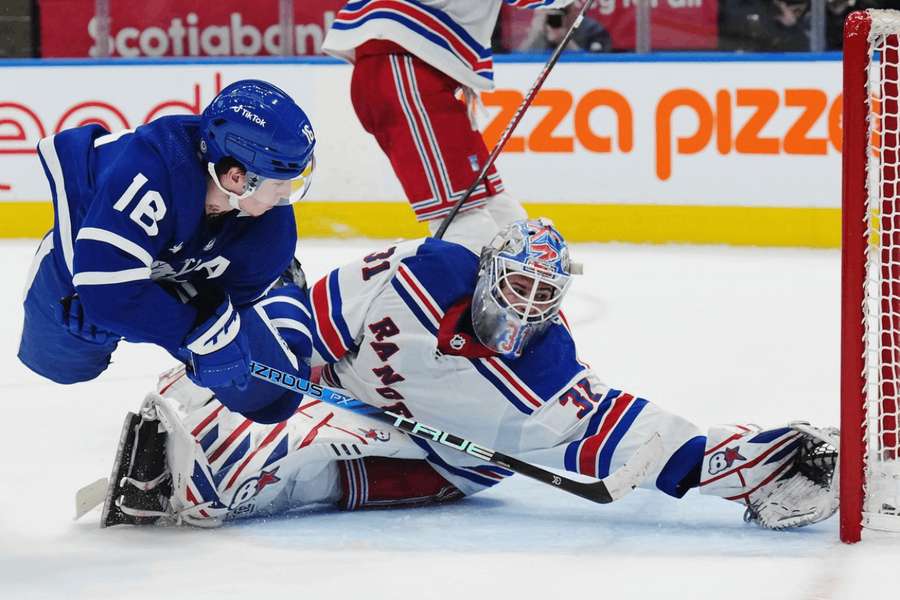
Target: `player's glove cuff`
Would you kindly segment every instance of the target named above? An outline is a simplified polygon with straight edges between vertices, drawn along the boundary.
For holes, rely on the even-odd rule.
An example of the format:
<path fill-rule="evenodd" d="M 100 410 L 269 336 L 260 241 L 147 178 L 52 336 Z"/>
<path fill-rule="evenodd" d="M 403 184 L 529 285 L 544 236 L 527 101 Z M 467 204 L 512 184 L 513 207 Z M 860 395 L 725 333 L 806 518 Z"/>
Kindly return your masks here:
<path fill-rule="evenodd" d="M 188 376 L 195 383 L 204 387 L 223 387 L 234 386 L 241 390 L 245 389 L 249 380 L 250 362 L 249 344 L 240 329 L 240 317 L 227 298 L 216 310 L 212 316 L 192 331 L 185 340 L 179 353 L 188 366 Z"/>

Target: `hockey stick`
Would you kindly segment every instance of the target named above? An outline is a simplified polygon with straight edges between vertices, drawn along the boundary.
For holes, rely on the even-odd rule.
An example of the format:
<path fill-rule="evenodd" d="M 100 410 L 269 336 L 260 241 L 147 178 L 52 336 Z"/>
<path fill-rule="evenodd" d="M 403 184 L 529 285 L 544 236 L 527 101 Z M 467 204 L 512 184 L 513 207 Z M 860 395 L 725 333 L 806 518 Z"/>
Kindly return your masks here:
<path fill-rule="evenodd" d="M 591 482 L 577 481 L 491 449 L 435 427 L 424 424 L 412 418 L 366 404 L 359 400 L 339 392 L 257 362 L 251 361 L 251 375 L 257 378 L 349 411 L 369 417 L 397 428 L 409 434 L 444 446 L 558 488 L 593 502 L 604 504 L 620 499 L 638 486 L 663 458 L 663 445 L 660 434 L 655 433 L 635 453 L 628 462 L 605 478 Z"/>
<path fill-rule="evenodd" d="M 441 239 L 452 221 L 465 202 L 472 195 L 500 154 L 526 111 L 529 107 L 565 48 L 582 22 L 586 11 L 594 0 L 586 0 L 566 34 L 553 52 L 506 128 L 477 176 L 461 198 L 456 202 L 442 222 L 439 228 L 433 237 L 437 239 Z"/>

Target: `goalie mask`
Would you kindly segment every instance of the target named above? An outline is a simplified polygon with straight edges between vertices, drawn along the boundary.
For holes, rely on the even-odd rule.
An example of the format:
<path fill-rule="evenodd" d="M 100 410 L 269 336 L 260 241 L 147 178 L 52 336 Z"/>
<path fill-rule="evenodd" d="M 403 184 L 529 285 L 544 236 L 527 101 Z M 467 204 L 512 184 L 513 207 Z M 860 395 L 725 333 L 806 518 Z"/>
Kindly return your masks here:
<path fill-rule="evenodd" d="M 475 333 L 482 344 L 493 351 L 510 358 L 519 358 L 528 342 L 540 335 L 557 318 L 562 300 L 570 283 L 571 274 L 580 273 L 580 266 L 570 261 L 567 244 L 549 220 L 516 221 L 500 233 L 482 250 L 478 277 L 472 303 L 472 317 Z"/>

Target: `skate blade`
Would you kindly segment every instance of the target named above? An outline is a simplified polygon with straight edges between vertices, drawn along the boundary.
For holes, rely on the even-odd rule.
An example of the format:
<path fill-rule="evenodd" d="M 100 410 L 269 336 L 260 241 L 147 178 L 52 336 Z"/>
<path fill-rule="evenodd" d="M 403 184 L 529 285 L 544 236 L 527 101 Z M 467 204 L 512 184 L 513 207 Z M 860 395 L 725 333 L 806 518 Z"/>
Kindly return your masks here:
<path fill-rule="evenodd" d="M 83 487 L 76 492 L 75 501 L 75 515 L 74 520 L 78 520 L 86 514 L 102 504 L 106 497 L 108 482 L 108 478 L 101 478 L 88 485 Z"/>

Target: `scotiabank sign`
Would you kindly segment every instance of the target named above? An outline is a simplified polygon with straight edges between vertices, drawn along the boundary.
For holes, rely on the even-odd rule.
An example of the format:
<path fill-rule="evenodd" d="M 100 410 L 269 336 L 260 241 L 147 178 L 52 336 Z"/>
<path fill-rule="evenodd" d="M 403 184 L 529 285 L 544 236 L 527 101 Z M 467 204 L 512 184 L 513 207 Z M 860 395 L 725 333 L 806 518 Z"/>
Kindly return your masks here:
<path fill-rule="evenodd" d="M 280 55 L 282 44 L 278 0 L 218 0 L 214 2 L 203 0 L 110 0 L 110 18 L 109 47 L 112 57 L 169 57 Z M 97 56 L 99 47 L 98 26 L 95 16 L 96 0 L 39 0 L 42 57 L 80 57 Z M 656 49 L 686 49 L 715 48 L 717 44 L 717 3 L 713 0 L 650 0 L 652 8 L 651 46 Z M 291 35 L 295 55 L 320 54 L 322 42 L 338 10 L 345 4 L 345 0 L 295 0 Z M 610 33 L 614 48 L 626 50 L 635 48 L 635 0 L 599 0 L 587 15 L 601 22 Z M 507 10 L 502 13 L 509 50 L 517 50 L 531 27 L 531 20 L 540 17 L 540 13 L 528 10 Z"/>
<path fill-rule="evenodd" d="M 275 0 L 248 2 L 244 0 L 219 0 L 212 2 L 201 0 L 149 0 L 138 2 L 127 0 L 109 0 L 111 21 L 109 47 L 112 56 L 126 57 L 279 55 L 282 43 L 282 31 L 279 22 L 279 2 Z M 97 21 L 94 17 L 96 0 L 40 0 L 41 49 L 43 57 L 84 57 L 97 55 L 99 45 Z M 336 13 L 345 2 L 341 0 L 296 0 L 294 4 L 292 36 L 295 54 L 319 54 L 324 37 Z"/>

